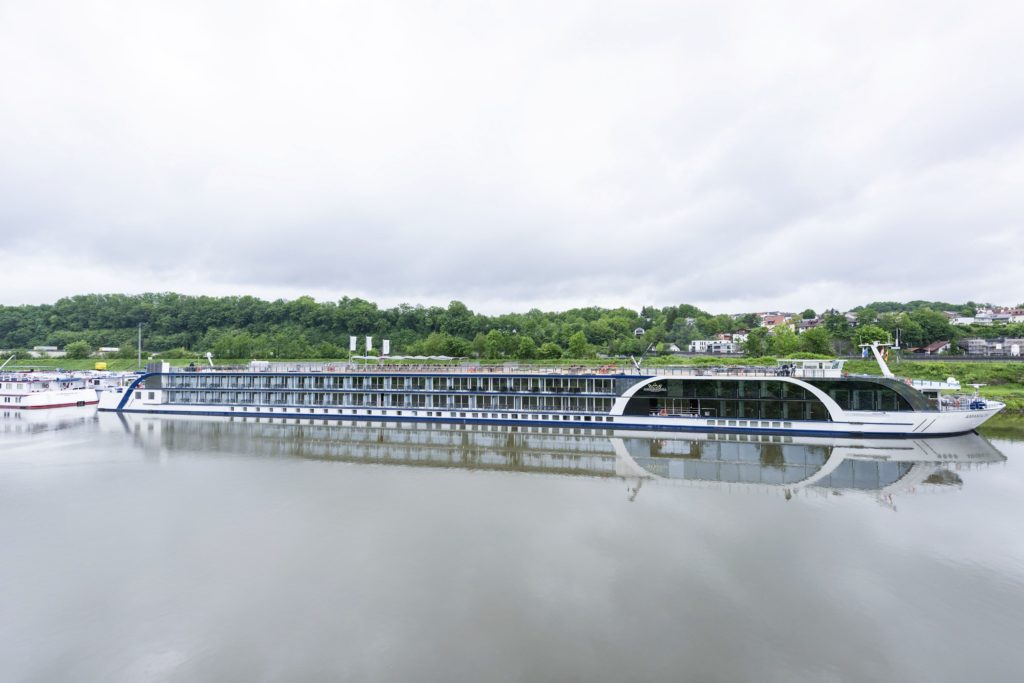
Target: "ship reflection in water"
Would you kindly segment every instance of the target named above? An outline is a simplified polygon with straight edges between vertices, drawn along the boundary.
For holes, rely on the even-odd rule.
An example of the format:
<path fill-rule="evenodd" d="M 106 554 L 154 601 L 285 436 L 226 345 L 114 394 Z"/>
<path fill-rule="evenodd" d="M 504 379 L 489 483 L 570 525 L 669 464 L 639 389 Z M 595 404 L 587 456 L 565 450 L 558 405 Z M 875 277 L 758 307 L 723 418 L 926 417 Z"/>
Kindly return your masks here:
<path fill-rule="evenodd" d="M 783 496 L 860 494 L 873 497 L 884 505 L 893 506 L 897 494 L 955 490 L 963 486 L 962 474 L 972 467 L 1004 462 L 1005 458 L 991 443 L 976 434 L 920 439 L 855 439 L 744 434 L 689 434 L 561 428 L 381 422 L 353 422 L 244 418 L 232 419 L 191 417 L 99 414 L 101 427 L 124 430 L 147 455 L 171 456 L 177 453 L 242 454 L 254 457 L 285 457 L 382 465 L 451 468 L 623 479 L 630 499 L 635 499 L 642 487 L 652 485 L 710 488 L 733 492 L 768 492 Z"/>
<path fill-rule="evenodd" d="M 0 410 L 0 436 L 7 436 L 18 437 L 50 432 L 80 428 L 97 420 L 97 412 L 94 406 L 81 406 L 34 410 L 4 409 Z"/>

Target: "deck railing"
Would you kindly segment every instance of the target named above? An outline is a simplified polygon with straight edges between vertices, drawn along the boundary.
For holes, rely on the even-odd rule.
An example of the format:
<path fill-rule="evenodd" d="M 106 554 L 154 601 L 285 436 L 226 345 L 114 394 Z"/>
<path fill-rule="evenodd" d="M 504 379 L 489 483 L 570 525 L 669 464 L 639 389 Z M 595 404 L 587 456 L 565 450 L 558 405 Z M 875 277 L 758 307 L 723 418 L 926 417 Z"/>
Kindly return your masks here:
<path fill-rule="evenodd" d="M 693 409 L 656 409 L 649 411 L 649 416 L 656 417 L 698 417 L 702 416 L 699 410 Z M 713 411 L 709 409 L 705 409 L 706 417 L 714 417 Z"/>
<path fill-rule="evenodd" d="M 954 395 L 948 395 L 941 398 L 939 405 L 940 412 L 950 412 L 973 411 L 983 410 L 993 407 L 992 402 L 978 396 Z"/>
<path fill-rule="evenodd" d="M 267 374 L 294 373 L 354 374 L 414 374 L 431 375 L 464 374 L 558 376 L 562 375 L 609 376 L 636 376 L 723 377 L 755 377 L 759 378 L 790 377 L 798 379 L 836 379 L 842 377 L 858 377 L 878 379 L 877 375 L 842 373 L 833 369 L 819 369 L 754 366 L 644 366 L 640 368 L 611 365 L 593 367 L 587 366 L 543 367 L 507 365 L 424 364 L 366 364 L 345 362 L 289 363 L 281 362 L 264 367 L 238 366 L 197 366 L 193 368 L 175 368 L 173 372 L 217 373 L 234 372 Z M 927 383 L 915 380 L 912 385 L 917 389 L 948 388 L 943 382 Z"/>
<path fill-rule="evenodd" d="M 344 362 L 323 362 L 319 363 L 273 363 L 265 367 L 237 366 L 197 366 L 185 369 L 174 369 L 173 372 L 194 372 L 198 373 L 221 372 L 296 373 L 358 374 L 363 373 L 387 374 L 391 373 L 414 374 L 507 374 L 549 376 L 556 375 L 584 375 L 598 377 L 604 375 L 649 376 L 660 375 L 683 376 L 708 376 L 773 377 L 786 376 L 816 378 L 839 376 L 833 371 L 757 366 L 646 366 L 639 368 L 618 365 L 545 367 L 509 365 L 419 364 L 367 364 Z"/>

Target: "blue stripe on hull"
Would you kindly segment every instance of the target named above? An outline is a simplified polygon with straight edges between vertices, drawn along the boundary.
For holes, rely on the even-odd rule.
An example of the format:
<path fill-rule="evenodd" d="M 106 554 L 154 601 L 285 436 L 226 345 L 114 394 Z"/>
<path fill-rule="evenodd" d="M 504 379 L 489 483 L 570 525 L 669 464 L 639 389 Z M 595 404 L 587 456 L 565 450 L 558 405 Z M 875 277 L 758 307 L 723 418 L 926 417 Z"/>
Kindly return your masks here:
<path fill-rule="evenodd" d="M 139 376 L 129 386 L 124 389 L 123 394 L 119 402 L 116 411 L 122 411 L 130 398 L 132 393 L 138 386 L 141 383 L 148 377 L 154 376 L 154 373 L 150 373 Z"/>
<path fill-rule="evenodd" d="M 414 416 L 303 414 L 284 415 L 280 413 L 247 412 L 243 413 L 218 411 L 187 410 L 171 411 L 162 410 L 128 409 L 119 406 L 117 410 L 101 409 L 105 411 L 165 415 L 186 415 L 243 418 L 265 418 L 285 420 L 313 420 L 391 422 L 416 422 L 450 424 L 494 424 L 586 429 L 664 431 L 715 433 L 760 434 L 802 436 L 821 436 L 867 438 L 920 438 L 925 435 L 906 433 L 817 430 L 809 429 L 759 429 L 710 426 L 660 425 L 636 424 L 622 422 L 619 415 L 614 423 L 597 422 L 513 419 L 486 419 Z M 965 431 L 931 436 L 949 436 L 974 432 L 970 429 Z"/>

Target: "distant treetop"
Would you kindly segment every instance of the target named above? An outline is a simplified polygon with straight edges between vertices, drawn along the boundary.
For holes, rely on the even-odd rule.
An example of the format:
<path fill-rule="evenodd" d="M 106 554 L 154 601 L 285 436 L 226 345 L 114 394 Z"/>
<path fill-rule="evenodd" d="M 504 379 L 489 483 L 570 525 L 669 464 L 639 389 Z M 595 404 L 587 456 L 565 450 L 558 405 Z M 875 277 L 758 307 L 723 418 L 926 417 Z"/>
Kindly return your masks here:
<path fill-rule="evenodd" d="M 761 327 L 761 317 L 754 312 L 712 313 L 687 303 L 661 307 L 646 305 L 640 309 L 588 307 L 546 312 L 534 308 L 525 313 L 479 314 L 455 299 L 445 307 L 402 304 L 387 309 L 361 298 L 344 296 L 335 301 L 317 301 L 308 296 L 271 302 L 250 296 L 194 296 L 172 293 L 88 294 L 63 298 L 50 305 L 0 306 L 0 349 L 28 349 L 41 344 L 68 348 L 78 355 L 103 346 L 134 350 L 140 323 L 145 352 L 179 349 L 200 353 L 211 351 L 219 358 L 250 358 L 341 357 L 348 353 L 350 337 L 356 337 L 361 351 L 365 336 L 373 337 L 375 350 L 388 338 L 393 354 L 471 356 L 493 359 L 539 357 L 639 356 L 649 347 L 687 349 L 692 341 L 724 338 L 741 331 L 752 331 L 747 347 L 756 351 L 801 349 L 807 351 L 848 350 L 859 326 L 874 325 L 892 335 L 899 328 L 902 342 L 915 346 L 972 335 L 991 336 L 994 330 L 951 325 L 950 315 L 973 316 L 976 308 L 992 307 L 986 304 L 913 301 L 907 303 L 876 302 L 854 308 L 852 317 L 832 307 L 825 310 L 817 327 L 802 325 L 798 335 L 787 325 L 777 325 L 770 331 Z M 807 308 L 799 316 L 806 321 L 817 318 L 815 309 Z"/>

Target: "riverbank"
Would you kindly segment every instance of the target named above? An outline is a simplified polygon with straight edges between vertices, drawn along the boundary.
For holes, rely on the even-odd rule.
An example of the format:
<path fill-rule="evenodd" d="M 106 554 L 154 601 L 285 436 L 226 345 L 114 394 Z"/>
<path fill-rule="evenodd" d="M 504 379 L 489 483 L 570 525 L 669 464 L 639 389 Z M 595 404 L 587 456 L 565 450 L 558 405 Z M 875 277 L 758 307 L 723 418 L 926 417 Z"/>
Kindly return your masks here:
<path fill-rule="evenodd" d="M 86 370 L 94 370 L 97 362 L 107 363 L 107 370 L 121 372 L 138 370 L 137 360 L 120 359 L 100 360 L 94 358 L 73 360 L 64 358 L 46 358 L 44 359 L 25 359 L 12 361 L 4 368 L 4 372 L 16 372 L 29 370 L 44 371 L 67 370 L 79 371 Z M 184 365 L 195 361 L 186 361 Z"/>
<path fill-rule="evenodd" d="M 992 417 L 981 426 L 978 431 L 982 435 L 988 438 L 997 438 L 1020 442 L 1024 442 L 1024 415 L 1004 412 Z"/>

